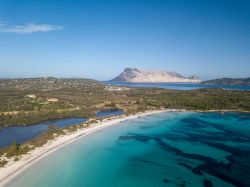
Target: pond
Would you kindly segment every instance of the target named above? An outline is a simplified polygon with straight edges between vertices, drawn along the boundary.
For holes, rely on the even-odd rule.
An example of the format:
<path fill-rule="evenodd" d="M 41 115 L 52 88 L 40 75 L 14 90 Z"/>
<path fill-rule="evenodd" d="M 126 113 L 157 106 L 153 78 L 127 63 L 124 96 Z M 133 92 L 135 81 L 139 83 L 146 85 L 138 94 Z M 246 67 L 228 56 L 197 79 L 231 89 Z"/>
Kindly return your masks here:
<path fill-rule="evenodd" d="M 5 127 L 0 130 L 0 148 L 5 147 L 11 145 L 14 141 L 18 143 L 23 143 L 43 133 L 43 132 L 47 131 L 48 127 L 49 126 L 54 125 L 60 127 L 64 127 L 78 124 L 87 121 L 87 118 L 62 118 L 64 119 L 50 120 L 46 121 L 36 124 L 25 126 L 19 126 Z"/>
<path fill-rule="evenodd" d="M 26 126 L 19 126 L 5 127 L 0 130 L 0 148 L 6 147 L 10 145 L 15 141 L 17 143 L 23 143 L 36 137 L 44 132 L 46 132 L 48 128 L 48 126 L 54 125 L 60 127 L 65 127 L 78 124 L 87 121 L 87 118 L 62 118 L 64 119 L 50 120 L 35 124 Z M 124 111 L 120 109 L 109 109 L 107 110 L 103 110 L 96 113 L 96 117 L 107 117 L 116 116 L 124 114 Z"/>

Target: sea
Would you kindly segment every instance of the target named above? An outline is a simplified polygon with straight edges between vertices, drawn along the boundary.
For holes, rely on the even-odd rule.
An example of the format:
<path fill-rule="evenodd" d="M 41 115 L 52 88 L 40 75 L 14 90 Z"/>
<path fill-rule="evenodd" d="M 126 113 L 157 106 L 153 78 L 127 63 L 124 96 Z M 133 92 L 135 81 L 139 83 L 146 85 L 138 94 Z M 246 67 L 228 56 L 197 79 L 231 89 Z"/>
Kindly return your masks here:
<path fill-rule="evenodd" d="M 205 88 L 220 88 L 228 90 L 250 90 L 250 85 L 222 85 L 216 84 L 218 85 L 195 83 L 137 83 L 123 82 L 119 82 L 107 81 L 104 83 L 117 86 L 138 87 L 149 88 L 159 88 L 177 90 L 189 90 Z"/>
<path fill-rule="evenodd" d="M 185 187 L 231 187 L 235 186 L 250 187 L 250 113 L 235 113 L 231 112 L 221 113 L 173 112 L 165 112 L 126 121 L 95 132 L 66 145 L 54 152 L 48 155 L 27 169 L 11 181 L 7 186 L 12 187 L 18 187 L 22 186 L 29 187 L 113 187 Z"/>

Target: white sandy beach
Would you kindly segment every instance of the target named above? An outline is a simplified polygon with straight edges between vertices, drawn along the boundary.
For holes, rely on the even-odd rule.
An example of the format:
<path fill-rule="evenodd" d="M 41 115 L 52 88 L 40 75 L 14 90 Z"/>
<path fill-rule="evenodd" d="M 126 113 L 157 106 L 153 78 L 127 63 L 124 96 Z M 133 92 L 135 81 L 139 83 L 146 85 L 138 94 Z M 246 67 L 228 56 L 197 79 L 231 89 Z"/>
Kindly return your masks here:
<path fill-rule="evenodd" d="M 50 141 L 41 147 L 35 149 L 31 151 L 27 154 L 21 157 L 21 159 L 17 161 L 13 161 L 8 163 L 7 165 L 2 168 L 0 168 L 0 187 L 4 186 L 9 182 L 15 177 L 29 167 L 47 155 L 68 144 L 78 139 L 86 136 L 92 133 L 105 128 L 113 125 L 118 124 L 123 121 L 130 120 L 149 115 L 165 112 L 178 111 L 176 110 L 157 110 L 153 111 L 149 111 L 142 113 L 134 114 L 136 115 L 126 116 L 114 117 L 113 119 L 109 120 L 104 120 L 100 123 L 91 125 L 91 127 L 79 129 L 79 130 L 66 135 L 60 136 L 55 139 Z"/>

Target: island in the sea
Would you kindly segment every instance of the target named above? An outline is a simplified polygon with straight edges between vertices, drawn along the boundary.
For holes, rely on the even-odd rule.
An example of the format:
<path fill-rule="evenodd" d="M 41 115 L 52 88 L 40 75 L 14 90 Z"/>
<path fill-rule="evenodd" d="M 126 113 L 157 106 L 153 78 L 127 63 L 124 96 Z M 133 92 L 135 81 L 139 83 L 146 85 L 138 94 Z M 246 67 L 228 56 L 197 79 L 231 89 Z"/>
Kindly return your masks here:
<path fill-rule="evenodd" d="M 118 76 L 111 80 L 111 81 L 118 82 L 152 82 L 159 82 L 163 83 L 172 82 L 181 82 L 198 83 L 202 81 L 196 76 L 192 76 L 186 77 L 180 74 L 174 72 L 164 71 L 143 70 L 142 69 L 134 68 L 125 68 L 122 73 L 121 72 Z"/>
<path fill-rule="evenodd" d="M 201 82 L 204 84 L 212 84 L 227 85 L 250 85 L 250 77 L 246 78 L 224 78 L 214 79 L 206 81 Z"/>

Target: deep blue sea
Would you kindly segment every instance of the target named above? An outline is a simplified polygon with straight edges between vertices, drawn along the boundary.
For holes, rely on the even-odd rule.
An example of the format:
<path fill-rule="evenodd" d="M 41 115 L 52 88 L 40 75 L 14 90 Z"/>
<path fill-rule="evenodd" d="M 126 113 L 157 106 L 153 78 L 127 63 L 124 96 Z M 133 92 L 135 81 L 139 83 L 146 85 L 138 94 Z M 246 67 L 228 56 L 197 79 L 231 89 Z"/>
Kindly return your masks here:
<path fill-rule="evenodd" d="M 220 88 L 232 90 L 250 90 L 250 86 L 244 85 L 208 85 L 197 83 L 138 83 L 120 82 L 116 82 L 108 81 L 104 83 L 119 86 L 138 87 L 143 87 L 148 88 L 146 87 L 155 88 L 160 88 L 176 90 L 188 90 L 206 88 Z"/>
<path fill-rule="evenodd" d="M 14 179 L 8 186 L 13 187 L 106 187 L 114 186 L 131 187 L 167 187 L 215 187 L 250 186 L 250 114 L 244 113 L 211 113 L 173 112 L 171 113 L 162 113 L 140 118 L 130 121 L 126 121 L 108 128 L 96 132 L 67 145 L 45 157 Z"/>

